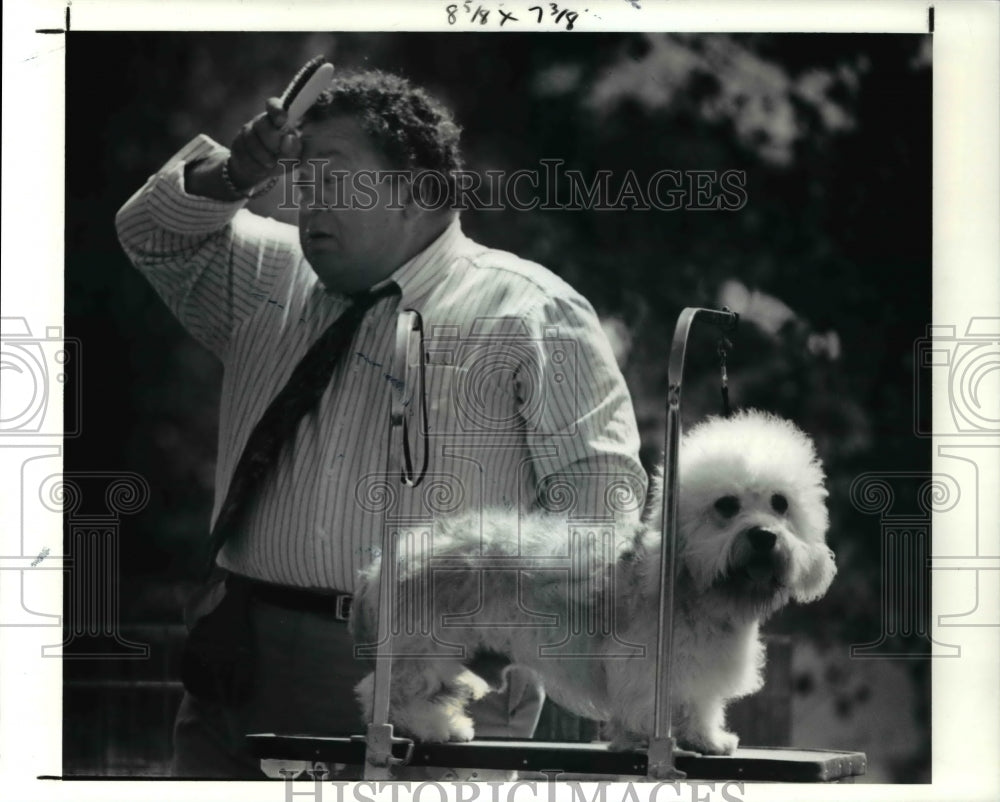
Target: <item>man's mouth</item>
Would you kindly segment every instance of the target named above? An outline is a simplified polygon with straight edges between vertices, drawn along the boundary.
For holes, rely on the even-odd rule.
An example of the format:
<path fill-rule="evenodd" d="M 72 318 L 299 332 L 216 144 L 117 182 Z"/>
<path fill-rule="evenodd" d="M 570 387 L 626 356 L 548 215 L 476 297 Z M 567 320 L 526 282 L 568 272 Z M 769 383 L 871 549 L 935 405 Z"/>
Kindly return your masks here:
<path fill-rule="evenodd" d="M 306 240 L 308 245 L 311 249 L 320 249 L 325 250 L 336 247 L 338 242 L 336 236 L 328 232 L 316 230 L 318 231 L 308 231 Z"/>

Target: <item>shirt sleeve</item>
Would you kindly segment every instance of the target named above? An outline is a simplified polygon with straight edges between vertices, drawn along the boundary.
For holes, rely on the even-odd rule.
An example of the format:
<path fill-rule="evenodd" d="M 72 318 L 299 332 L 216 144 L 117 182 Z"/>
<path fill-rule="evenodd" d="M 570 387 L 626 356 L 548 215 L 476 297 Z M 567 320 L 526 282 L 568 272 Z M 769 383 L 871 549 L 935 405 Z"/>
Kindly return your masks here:
<path fill-rule="evenodd" d="M 298 255 L 297 231 L 293 226 L 252 214 L 243 208 L 244 201 L 224 202 L 187 194 L 184 184 L 185 165 L 224 148 L 202 134 L 179 151 L 128 200 L 115 217 L 120 242 L 132 263 L 147 279 L 189 333 L 222 359 L 234 330 L 267 299 L 277 280 Z"/>
<path fill-rule="evenodd" d="M 594 309 L 581 295 L 547 298 L 525 320 L 532 333 L 534 358 L 520 368 L 514 384 L 526 428 L 528 446 L 535 467 L 536 505 L 544 509 L 597 519 L 636 520 L 642 513 L 648 479 L 638 457 L 640 441 L 630 394 Z"/>

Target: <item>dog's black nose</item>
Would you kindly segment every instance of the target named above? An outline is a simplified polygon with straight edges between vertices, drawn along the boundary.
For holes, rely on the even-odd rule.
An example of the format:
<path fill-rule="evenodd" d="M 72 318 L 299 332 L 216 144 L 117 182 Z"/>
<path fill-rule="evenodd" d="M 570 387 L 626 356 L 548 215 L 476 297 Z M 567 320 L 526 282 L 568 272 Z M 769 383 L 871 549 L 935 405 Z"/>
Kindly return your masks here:
<path fill-rule="evenodd" d="M 773 532 L 759 527 L 755 527 L 747 531 L 747 536 L 754 551 L 764 553 L 771 551 L 776 543 L 777 535 Z"/>

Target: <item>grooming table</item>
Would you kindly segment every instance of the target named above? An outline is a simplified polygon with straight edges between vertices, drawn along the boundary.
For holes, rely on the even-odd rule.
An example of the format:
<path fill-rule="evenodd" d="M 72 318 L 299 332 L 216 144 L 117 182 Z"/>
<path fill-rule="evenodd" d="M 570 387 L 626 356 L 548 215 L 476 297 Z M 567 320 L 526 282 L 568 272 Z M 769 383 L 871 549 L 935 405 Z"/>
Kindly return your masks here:
<path fill-rule="evenodd" d="M 415 744 L 395 743 L 393 756 L 402 761 L 412 747 L 408 766 L 450 767 L 456 769 L 511 770 L 530 772 L 558 772 L 579 778 L 587 776 L 646 776 L 648 771 L 647 754 L 643 752 L 614 752 L 604 743 L 569 743 L 499 740 L 479 740 L 468 743 Z M 866 771 L 866 757 L 863 753 L 783 748 L 740 748 L 735 755 L 722 757 L 703 756 L 681 751 L 674 752 L 676 768 L 684 772 L 689 780 L 763 782 L 849 782 Z M 255 734 L 247 737 L 253 754 L 262 760 L 269 775 L 279 776 L 278 769 L 283 768 L 292 777 L 321 764 L 364 765 L 366 748 L 364 738 L 299 736 Z"/>
<path fill-rule="evenodd" d="M 681 436 L 680 407 L 684 363 L 689 335 L 697 320 L 711 325 L 717 330 L 724 407 L 728 409 L 726 357 L 739 317 L 728 310 L 685 308 L 678 319 L 669 355 L 663 478 L 663 544 L 660 569 L 660 594 L 657 612 L 656 679 L 650 701 L 655 715 L 648 751 L 612 752 L 605 743 L 568 743 L 529 741 L 479 740 L 468 743 L 419 744 L 395 736 L 388 720 L 392 654 L 390 571 L 381 571 L 377 649 L 371 649 L 375 663 L 372 717 L 366 734 L 347 737 L 320 737 L 301 735 L 259 734 L 247 735 L 252 753 L 261 760 L 262 769 L 269 777 L 294 777 L 318 764 L 363 765 L 365 779 L 391 780 L 394 766 L 429 767 L 460 770 L 547 772 L 603 778 L 642 776 L 654 781 L 685 779 L 779 782 L 849 782 L 866 771 L 864 753 L 782 748 L 742 748 L 730 757 L 704 756 L 678 750 L 671 732 L 671 673 L 678 506 L 678 453 Z M 423 358 L 423 321 L 414 310 L 405 310 L 397 319 L 394 366 L 402 366 L 403 386 L 412 388 L 410 369 Z M 390 414 L 387 476 L 399 476 L 403 485 L 414 486 L 419 483 L 400 444 L 406 434 L 406 406 L 402 393 L 394 393 Z M 389 528 L 383 534 L 383 561 L 393 564 L 396 545 Z"/>

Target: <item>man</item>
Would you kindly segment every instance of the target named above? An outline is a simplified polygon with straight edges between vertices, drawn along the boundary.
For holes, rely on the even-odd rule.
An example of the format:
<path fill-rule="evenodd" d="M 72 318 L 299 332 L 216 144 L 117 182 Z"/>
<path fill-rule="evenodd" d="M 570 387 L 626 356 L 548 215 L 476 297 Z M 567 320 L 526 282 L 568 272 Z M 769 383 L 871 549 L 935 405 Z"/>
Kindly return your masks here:
<path fill-rule="evenodd" d="M 453 201 L 460 132 L 443 106 L 399 77 L 369 71 L 335 81 L 294 129 L 275 98 L 239 134 L 228 151 L 202 135 L 190 143 L 121 208 L 116 223 L 123 248 L 188 330 L 224 363 L 213 526 L 227 530 L 216 563 L 228 574 L 226 604 L 243 607 L 251 622 L 248 646 L 236 661 L 251 670 L 247 693 L 187 691 L 176 720 L 174 773 L 180 776 L 259 778 L 258 766 L 242 746 L 244 732 L 363 733 L 353 689 L 367 668 L 354 659 L 344 614 L 359 571 L 369 562 L 386 525 L 431 525 L 436 516 L 469 509 L 551 506 L 573 493 L 572 514 L 607 518 L 607 489 L 628 481 L 639 508 L 646 488 L 630 397 L 591 306 L 550 271 L 509 254 L 484 247 L 465 237 L 453 205 L 424 202 L 412 177 L 420 171 L 436 171 Z M 296 422 L 230 515 L 248 452 L 257 451 L 258 428 L 318 340 L 352 309 L 365 312 L 315 401 Z M 422 378 L 409 432 L 417 481 L 407 488 L 386 468 L 389 406 L 408 369 L 393 363 L 396 318 L 405 308 L 420 312 L 424 329 Z M 506 696 L 494 693 L 474 710 L 479 735 L 531 737 L 544 695 L 527 677 L 515 677 Z M 247 197 L 279 172 L 287 159 L 298 159 L 294 182 L 301 197 L 297 229 L 243 210 Z M 357 181 L 363 171 L 395 171 L 393 181 Z"/>

